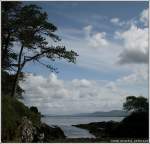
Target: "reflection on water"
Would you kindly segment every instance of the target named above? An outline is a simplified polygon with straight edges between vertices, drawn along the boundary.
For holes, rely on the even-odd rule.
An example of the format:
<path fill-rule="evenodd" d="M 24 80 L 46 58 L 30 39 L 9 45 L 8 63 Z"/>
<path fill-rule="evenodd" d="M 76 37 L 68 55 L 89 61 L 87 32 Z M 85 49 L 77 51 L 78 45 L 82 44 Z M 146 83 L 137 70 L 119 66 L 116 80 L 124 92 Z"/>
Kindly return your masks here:
<path fill-rule="evenodd" d="M 74 117 L 68 116 L 51 116 L 49 117 L 43 117 L 42 120 L 44 122 L 51 126 L 52 125 L 56 125 L 60 127 L 64 132 L 65 135 L 69 138 L 94 138 L 94 136 L 87 131 L 87 130 L 79 128 L 73 126 L 71 125 L 82 124 L 86 124 L 92 122 L 111 121 L 110 120 L 116 121 L 120 121 L 124 118 L 122 117 L 82 117 L 76 116 L 78 117 L 72 116 Z"/>

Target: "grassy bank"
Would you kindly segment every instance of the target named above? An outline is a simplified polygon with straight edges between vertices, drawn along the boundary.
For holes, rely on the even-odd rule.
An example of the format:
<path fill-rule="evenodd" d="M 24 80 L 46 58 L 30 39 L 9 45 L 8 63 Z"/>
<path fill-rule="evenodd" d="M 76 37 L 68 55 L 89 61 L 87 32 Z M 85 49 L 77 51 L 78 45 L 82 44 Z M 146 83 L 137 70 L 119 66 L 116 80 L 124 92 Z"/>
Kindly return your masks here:
<path fill-rule="evenodd" d="M 40 127 L 40 113 L 36 113 L 32 112 L 29 108 L 22 103 L 17 100 L 16 98 L 12 98 L 9 96 L 2 96 L 2 140 L 3 142 L 7 141 L 20 141 L 19 136 L 19 131 L 17 129 L 18 127 L 21 123 L 22 117 L 26 116 L 28 119 L 32 121 L 34 127 Z"/>
<path fill-rule="evenodd" d="M 31 134 L 33 138 L 33 140 L 28 142 L 44 142 L 54 141 L 57 139 L 65 139 L 65 136 L 63 132 L 59 127 L 55 127 L 53 128 L 43 123 L 41 123 L 41 115 L 40 113 L 29 108 L 15 98 L 11 98 L 10 96 L 2 96 L 2 142 L 23 142 L 22 139 L 22 127 L 26 127 L 26 130 L 29 131 L 31 130 Z M 27 123 L 23 123 L 23 118 L 26 118 L 26 121 L 32 124 L 30 125 L 32 126 L 27 125 Z M 40 141 L 41 134 L 45 135 L 44 136 L 42 140 L 43 141 Z M 32 130 L 34 128 L 35 130 L 34 134 Z"/>

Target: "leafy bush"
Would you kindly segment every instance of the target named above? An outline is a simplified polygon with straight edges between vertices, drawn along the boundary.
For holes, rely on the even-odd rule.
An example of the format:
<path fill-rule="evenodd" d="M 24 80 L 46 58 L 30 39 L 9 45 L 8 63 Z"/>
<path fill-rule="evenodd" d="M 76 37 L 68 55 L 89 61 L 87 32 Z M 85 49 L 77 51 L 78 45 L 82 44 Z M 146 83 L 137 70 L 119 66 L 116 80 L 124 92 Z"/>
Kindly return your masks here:
<path fill-rule="evenodd" d="M 30 110 L 35 113 L 38 113 L 38 111 L 37 107 L 33 106 L 29 108 L 31 109 Z"/>
<path fill-rule="evenodd" d="M 123 106 L 124 110 L 134 112 L 147 112 L 148 111 L 148 107 L 149 103 L 148 105 L 148 99 L 142 96 L 137 97 L 133 96 L 129 96 L 126 98 L 126 102 L 122 104 L 124 105 Z"/>

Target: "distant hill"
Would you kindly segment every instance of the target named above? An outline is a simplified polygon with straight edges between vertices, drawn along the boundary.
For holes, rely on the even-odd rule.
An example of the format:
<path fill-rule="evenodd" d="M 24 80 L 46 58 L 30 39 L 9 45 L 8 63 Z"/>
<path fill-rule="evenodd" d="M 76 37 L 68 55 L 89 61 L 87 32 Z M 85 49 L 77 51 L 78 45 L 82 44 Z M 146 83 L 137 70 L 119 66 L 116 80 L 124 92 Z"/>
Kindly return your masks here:
<path fill-rule="evenodd" d="M 77 114 L 74 116 L 95 116 L 108 117 L 123 117 L 128 115 L 130 113 L 120 110 L 113 110 L 111 111 L 105 112 L 101 111 L 90 113 L 85 113 Z"/>
<path fill-rule="evenodd" d="M 64 116 L 67 117 L 65 116 L 69 117 L 73 117 L 80 116 L 80 117 L 84 116 L 82 117 L 86 116 L 91 117 L 89 116 L 93 117 L 91 116 L 104 117 L 124 117 L 129 115 L 129 113 L 121 110 L 111 110 L 113 111 L 109 111 L 107 112 L 101 111 L 90 113 L 82 113 L 78 114 L 66 115 L 53 115 L 55 114 L 51 115 L 41 115 L 44 117 L 52 117 L 50 116 L 54 117 L 52 116 L 57 117 L 55 116 L 60 117 Z"/>

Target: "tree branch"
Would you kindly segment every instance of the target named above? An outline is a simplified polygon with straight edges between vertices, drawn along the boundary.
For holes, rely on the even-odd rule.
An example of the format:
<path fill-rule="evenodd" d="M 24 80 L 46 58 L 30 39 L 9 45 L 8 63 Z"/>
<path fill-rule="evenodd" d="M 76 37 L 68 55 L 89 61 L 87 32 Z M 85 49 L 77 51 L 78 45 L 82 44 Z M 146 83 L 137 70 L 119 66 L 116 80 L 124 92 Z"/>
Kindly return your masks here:
<path fill-rule="evenodd" d="M 42 51 L 42 52 L 35 55 L 31 57 L 28 57 L 26 56 L 23 63 L 23 67 L 27 62 L 34 60 L 36 60 L 45 54 L 47 54 L 47 58 L 53 58 L 54 56 L 55 55 L 56 55 L 60 58 L 63 57 L 67 59 L 70 59 L 69 53 L 70 54 L 77 56 L 78 56 L 77 53 L 76 53 L 72 51 L 68 51 L 68 53 L 65 49 L 65 47 L 56 46 L 58 47 L 50 48 L 44 48 L 46 49 Z M 53 55 L 52 57 L 50 54 L 54 54 Z M 73 60 L 72 60 L 73 62 L 75 61 Z"/>

